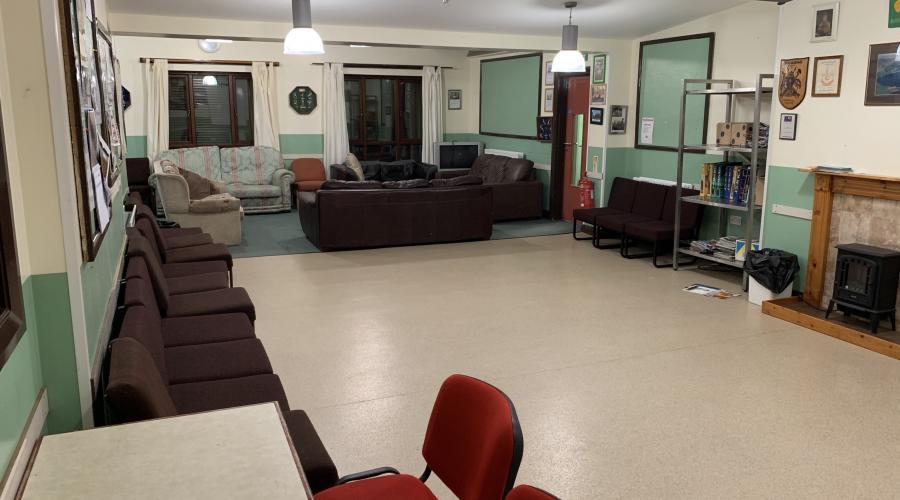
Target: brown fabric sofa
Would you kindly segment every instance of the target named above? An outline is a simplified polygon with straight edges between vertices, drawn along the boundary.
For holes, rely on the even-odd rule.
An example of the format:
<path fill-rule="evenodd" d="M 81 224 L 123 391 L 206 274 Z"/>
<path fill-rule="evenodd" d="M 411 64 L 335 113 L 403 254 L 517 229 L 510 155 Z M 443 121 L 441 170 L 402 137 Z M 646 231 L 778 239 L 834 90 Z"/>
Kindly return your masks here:
<path fill-rule="evenodd" d="M 485 185 L 489 185 L 493 191 L 493 221 L 499 221 L 538 218 L 543 215 L 542 202 L 543 184 L 536 179 L 533 162 L 525 159 L 516 159 L 494 155 L 483 155 L 476 159 L 471 169 L 438 172 L 437 179 L 445 179 L 461 176 L 476 176 L 482 178 Z"/>
<path fill-rule="evenodd" d="M 423 244 L 489 239 L 492 234 L 492 218 L 493 196 L 490 186 L 470 185 L 455 187 L 422 187 L 410 189 L 386 189 L 373 182 L 357 186 L 365 189 L 353 189 L 353 183 L 331 190 L 332 182 L 323 185 L 319 191 L 298 193 L 299 216 L 303 231 L 309 240 L 323 251 Z"/>

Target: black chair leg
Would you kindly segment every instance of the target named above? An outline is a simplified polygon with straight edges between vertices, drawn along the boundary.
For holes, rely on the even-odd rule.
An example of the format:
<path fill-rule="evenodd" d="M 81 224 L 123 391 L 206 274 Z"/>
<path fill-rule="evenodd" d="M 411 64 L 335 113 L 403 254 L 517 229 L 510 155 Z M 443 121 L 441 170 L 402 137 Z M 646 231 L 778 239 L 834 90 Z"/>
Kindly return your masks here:
<path fill-rule="evenodd" d="M 593 235 L 589 237 L 579 237 L 577 236 L 578 232 L 578 227 L 579 221 L 577 220 L 573 220 L 573 229 L 572 234 L 574 239 L 578 241 L 593 240 Z M 582 226 L 583 228 L 583 224 L 582 222 Z"/>

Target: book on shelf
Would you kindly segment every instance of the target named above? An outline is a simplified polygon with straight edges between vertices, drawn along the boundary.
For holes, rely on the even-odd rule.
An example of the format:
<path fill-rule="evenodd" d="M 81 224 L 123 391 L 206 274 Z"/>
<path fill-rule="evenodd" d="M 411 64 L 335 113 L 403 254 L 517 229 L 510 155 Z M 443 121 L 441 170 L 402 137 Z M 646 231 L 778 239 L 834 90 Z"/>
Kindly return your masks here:
<path fill-rule="evenodd" d="M 690 249 L 695 252 L 714 257 L 720 259 L 730 261 L 735 261 L 738 242 L 737 238 L 729 236 L 725 236 L 714 240 L 700 240 L 692 241 L 690 245 Z"/>
<path fill-rule="evenodd" d="M 746 205 L 749 198 L 751 169 L 748 165 L 738 162 L 720 162 L 718 163 L 707 163 L 702 165 L 700 182 L 701 190 L 700 194 L 701 198 L 715 201 L 716 200 L 730 203 Z"/>

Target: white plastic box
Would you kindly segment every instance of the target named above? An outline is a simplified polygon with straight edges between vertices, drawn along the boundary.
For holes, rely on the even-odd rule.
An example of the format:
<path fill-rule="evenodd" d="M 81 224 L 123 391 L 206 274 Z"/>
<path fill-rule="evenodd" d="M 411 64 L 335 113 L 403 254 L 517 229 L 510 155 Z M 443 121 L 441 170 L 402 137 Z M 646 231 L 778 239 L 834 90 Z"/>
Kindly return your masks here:
<path fill-rule="evenodd" d="M 772 292 L 753 278 L 751 275 L 749 278 L 749 302 L 756 305 L 760 305 L 765 301 L 791 297 L 793 288 L 793 281 L 789 284 L 781 294 L 776 294 Z"/>

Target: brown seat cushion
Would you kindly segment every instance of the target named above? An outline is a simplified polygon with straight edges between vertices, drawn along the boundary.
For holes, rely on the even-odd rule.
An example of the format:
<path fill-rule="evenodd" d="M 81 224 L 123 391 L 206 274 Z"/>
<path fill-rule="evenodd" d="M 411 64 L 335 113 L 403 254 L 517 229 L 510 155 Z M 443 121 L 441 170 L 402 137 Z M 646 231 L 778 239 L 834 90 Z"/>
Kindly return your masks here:
<path fill-rule="evenodd" d="M 627 213 L 613 208 L 588 208 L 586 209 L 577 209 L 573 210 L 573 218 L 578 221 L 594 224 L 597 216 L 604 215 L 623 215 Z"/>
<path fill-rule="evenodd" d="M 227 289 L 170 296 L 168 308 L 164 310 L 164 317 L 180 317 L 230 313 L 242 313 L 247 315 L 252 323 L 256 317 L 254 305 L 245 289 L 241 288 L 229 288 Z"/>
<path fill-rule="evenodd" d="M 618 214 L 606 214 L 595 217 L 595 224 L 604 229 L 618 233 L 622 233 L 626 224 L 631 223 L 655 221 L 657 219 L 635 214 L 622 213 Z"/>
<path fill-rule="evenodd" d="M 166 251 L 165 263 L 177 263 L 207 261 L 223 261 L 230 270 L 233 264 L 232 256 L 224 244 L 212 244 L 174 249 Z"/>
<path fill-rule="evenodd" d="M 160 228 L 160 232 L 167 241 L 170 238 L 176 238 L 184 236 L 189 236 L 199 234 L 204 234 L 201 228 L 193 227 L 175 227 L 171 228 Z"/>
<path fill-rule="evenodd" d="M 630 223 L 626 224 L 624 231 L 629 236 L 641 240 L 650 242 L 665 241 L 672 241 L 674 238 L 674 228 L 672 222 L 662 221 L 650 221 L 648 222 Z M 681 227 L 682 235 L 686 237 L 690 235 L 693 228 L 689 227 Z"/>
<path fill-rule="evenodd" d="M 262 343 L 257 339 L 246 339 L 226 342 L 171 347 L 165 348 L 164 355 L 169 384 L 176 384 L 235 378 L 272 373 L 272 367 Z"/>
<path fill-rule="evenodd" d="M 275 402 L 279 403 L 281 410 L 286 411 L 290 409 L 279 376 L 271 374 L 253 376 L 212 381 L 178 384 L 169 387 L 169 393 L 179 414 L 202 412 L 270 402 Z"/>
<path fill-rule="evenodd" d="M 227 273 L 221 272 L 192 275 L 188 277 L 175 277 L 167 278 L 170 294 L 175 295 L 225 289 L 230 287 L 229 280 Z"/>
<path fill-rule="evenodd" d="M 244 314 L 238 313 L 228 313 L 226 314 L 161 319 L 161 329 L 164 343 L 166 347 L 212 343 L 255 338 L 254 328 L 248 317 Z"/>
<path fill-rule="evenodd" d="M 330 180 L 324 182 L 321 186 L 320 190 L 357 190 L 378 189 L 382 189 L 382 183 L 374 180 L 362 181 L 352 181 Z"/>
<path fill-rule="evenodd" d="M 129 422 L 174 416 L 179 413 L 175 403 L 168 391 L 167 386 L 158 370 L 153 358 L 137 340 L 129 338 L 121 338 L 113 341 L 110 356 L 109 381 L 106 388 L 107 399 L 114 412 L 115 420 L 119 422 Z"/>
<path fill-rule="evenodd" d="M 337 469 L 309 418 L 303 410 L 291 410 L 282 412 L 287 429 L 312 492 L 316 493 L 335 485 L 338 479 Z"/>
<path fill-rule="evenodd" d="M 480 177 L 472 175 L 465 175 L 451 178 L 437 178 L 430 181 L 432 187 L 452 187 L 470 185 L 480 185 L 484 183 L 484 180 Z"/>
<path fill-rule="evenodd" d="M 311 192 L 319 190 L 325 182 L 324 180 L 319 180 L 317 181 L 299 181 L 295 183 L 299 191 L 307 192 Z"/>
<path fill-rule="evenodd" d="M 382 182 L 382 187 L 386 189 L 409 189 L 426 188 L 430 186 L 429 181 L 422 179 L 410 179 L 412 180 L 389 181 Z"/>
<path fill-rule="evenodd" d="M 195 233 L 179 236 L 167 236 L 163 233 L 163 238 L 167 249 L 173 249 L 194 246 L 205 245 L 213 243 L 212 237 L 208 234 L 204 233 Z"/>
<path fill-rule="evenodd" d="M 210 273 L 228 273 L 229 269 L 227 265 L 224 261 L 205 261 L 201 262 L 175 263 L 163 264 L 162 267 L 165 276 L 169 278 L 191 276 Z"/>

